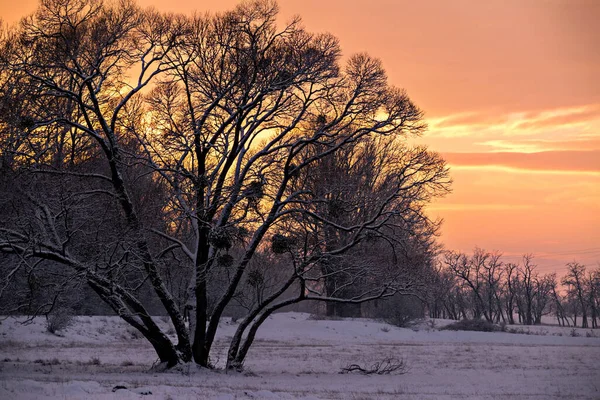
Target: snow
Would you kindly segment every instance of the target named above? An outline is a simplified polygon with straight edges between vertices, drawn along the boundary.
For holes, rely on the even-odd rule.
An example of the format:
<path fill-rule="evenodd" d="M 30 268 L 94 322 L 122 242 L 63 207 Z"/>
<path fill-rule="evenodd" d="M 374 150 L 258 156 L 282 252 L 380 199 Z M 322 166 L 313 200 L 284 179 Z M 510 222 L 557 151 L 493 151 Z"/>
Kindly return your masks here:
<path fill-rule="evenodd" d="M 244 373 L 225 373 L 221 370 L 207 371 L 190 364 L 166 373 L 151 372 L 150 368 L 157 358 L 149 344 L 117 317 L 76 317 L 74 324 L 56 336 L 45 332 L 45 319 L 39 318 L 22 325 L 23 319 L 6 318 L 0 325 L 0 399 L 239 399 L 507 399 L 599 399 L 600 392 L 600 330 L 576 329 L 547 325 L 531 327 L 517 326 L 529 334 L 446 331 L 437 329 L 452 321 L 438 320 L 422 324 L 412 329 L 405 329 L 366 319 L 315 320 L 302 313 L 280 313 L 269 318 L 261 328 L 246 361 Z M 404 359 L 409 367 L 406 374 L 377 375 L 339 374 L 340 369 L 352 363 L 370 365 L 387 357 Z M 220 326 L 212 362 L 223 368 L 229 339 L 238 325 L 225 320 Z M 168 319 L 158 318 L 159 323 L 168 328 Z M 118 384 L 126 388 L 112 391 Z"/>

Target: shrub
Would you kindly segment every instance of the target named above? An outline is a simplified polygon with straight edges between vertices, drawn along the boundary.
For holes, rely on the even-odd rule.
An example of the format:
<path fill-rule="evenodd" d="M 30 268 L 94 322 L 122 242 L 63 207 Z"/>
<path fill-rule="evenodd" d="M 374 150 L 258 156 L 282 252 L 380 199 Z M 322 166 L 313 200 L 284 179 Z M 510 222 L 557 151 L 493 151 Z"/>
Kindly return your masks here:
<path fill-rule="evenodd" d="M 415 297 L 406 295 L 399 295 L 391 298 L 384 303 L 384 307 L 382 315 L 384 321 L 392 325 L 403 328 L 410 327 L 424 318 L 424 310 L 423 305 L 419 299 Z"/>
<path fill-rule="evenodd" d="M 409 314 L 397 313 L 396 315 L 384 319 L 384 321 L 392 325 L 403 328 L 409 328 L 419 322 L 419 318 Z"/>
<path fill-rule="evenodd" d="M 58 358 L 54 358 L 49 360 L 36 359 L 34 362 L 34 363 L 44 365 L 42 366 L 47 366 L 60 365 L 60 361 Z"/>
<path fill-rule="evenodd" d="M 430 330 L 435 330 L 437 328 L 437 324 L 435 319 L 430 319 L 426 321 L 427 327 L 427 329 Z"/>
<path fill-rule="evenodd" d="M 573 337 L 579 337 L 580 335 L 578 331 L 574 328 L 572 328 L 572 330 L 570 332 L 570 336 Z"/>
<path fill-rule="evenodd" d="M 448 325 L 440 329 L 446 330 L 459 331 L 471 331 L 490 332 L 499 331 L 502 329 L 500 327 L 494 324 L 482 319 L 464 319 L 457 322 Z"/>
<path fill-rule="evenodd" d="M 503 332 L 507 332 L 507 323 L 504 321 L 502 321 L 499 326 L 501 331 Z"/>
<path fill-rule="evenodd" d="M 57 332 L 65 329 L 73 323 L 73 317 L 72 310 L 65 308 L 59 308 L 46 315 L 46 328 L 49 333 L 56 334 Z"/>

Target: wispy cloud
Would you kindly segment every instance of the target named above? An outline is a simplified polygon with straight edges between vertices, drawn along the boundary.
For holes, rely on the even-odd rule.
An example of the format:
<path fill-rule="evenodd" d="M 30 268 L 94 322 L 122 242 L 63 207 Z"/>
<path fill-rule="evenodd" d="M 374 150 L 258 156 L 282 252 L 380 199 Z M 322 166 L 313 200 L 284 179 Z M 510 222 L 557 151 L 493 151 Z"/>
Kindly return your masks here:
<path fill-rule="evenodd" d="M 532 209 L 535 207 L 529 204 L 488 204 L 460 203 L 450 203 L 446 204 L 434 204 L 428 207 L 429 210 L 434 211 L 466 211 L 464 210 L 473 211 L 490 211 L 513 210 L 523 210 Z"/>
<path fill-rule="evenodd" d="M 591 145 L 597 148 L 600 141 L 600 103 L 574 107 L 568 107 L 548 110 L 515 112 L 502 114 L 477 112 L 468 112 L 433 118 L 428 119 L 430 129 L 428 135 L 432 140 L 441 139 L 452 139 L 459 140 L 466 137 L 472 138 L 477 145 L 487 146 L 491 151 L 497 147 L 503 150 L 509 142 L 512 148 L 525 152 L 560 149 L 559 145 L 564 145 L 569 149 L 574 149 L 568 142 L 580 142 L 579 145 Z M 523 143 L 519 147 L 516 143 Z M 583 147 L 574 147 L 580 149 Z"/>
<path fill-rule="evenodd" d="M 591 151 L 552 151 L 532 153 L 512 152 L 477 153 L 443 153 L 443 157 L 447 160 L 449 164 L 455 168 L 492 168 L 504 170 L 508 172 L 531 172 L 567 174 L 580 174 L 582 173 L 596 175 L 600 175 L 600 150 L 595 150 Z"/>
<path fill-rule="evenodd" d="M 566 108 L 544 111 L 536 113 L 530 113 L 516 123 L 513 128 L 520 130 L 540 130 L 550 127 L 554 128 L 562 126 L 584 125 L 600 119 L 600 105 L 596 104 L 579 107 Z"/>
<path fill-rule="evenodd" d="M 498 139 L 480 142 L 476 142 L 477 145 L 486 147 L 493 152 L 509 152 L 532 153 L 547 151 L 576 150 L 590 151 L 593 150 L 600 150 L 600 136 L 596 137 L 578 137 L 567 140 L 559 139 L 555 140 L 539 138 L 515 140 Z"/>

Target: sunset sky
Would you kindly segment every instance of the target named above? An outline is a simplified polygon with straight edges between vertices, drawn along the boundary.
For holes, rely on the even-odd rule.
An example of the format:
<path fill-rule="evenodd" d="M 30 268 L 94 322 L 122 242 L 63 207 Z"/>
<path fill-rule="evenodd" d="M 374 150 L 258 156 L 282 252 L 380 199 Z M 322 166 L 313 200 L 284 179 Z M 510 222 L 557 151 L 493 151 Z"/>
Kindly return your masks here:
<path fill-rule="evenodd" d="M 457 0 L 280 0 L 282 22 L 298 13 L 310 31 L 334 33 L 340 39 L 345 56 L 362 50 L 382 59 L 392 84 L 406 88 L 412 99 L 425 111 L 430 130 L 419 140 L 442 154 L 449 163 L 454 181 L 453 193 L 430 207 L 431 215 L 443 217 L 442 240 L 447 249 L 470 251 L 476 246 L 503 252 L 505 260 L 516 261 L 523 253 L 533 253 L 540 272 L 564 272 L 564 263 L 576 260 L 594 268 L 600 261 L 600 23 L 600 0 Z M 193 11 L 219 11 L 233 7 L 237 0 L 138 0 L 142 6 L 152 5 L 161 10 L 187 13 Z M 36 0 L 0 0 L 0 15 L 9 25 L 36 8 Z"/>

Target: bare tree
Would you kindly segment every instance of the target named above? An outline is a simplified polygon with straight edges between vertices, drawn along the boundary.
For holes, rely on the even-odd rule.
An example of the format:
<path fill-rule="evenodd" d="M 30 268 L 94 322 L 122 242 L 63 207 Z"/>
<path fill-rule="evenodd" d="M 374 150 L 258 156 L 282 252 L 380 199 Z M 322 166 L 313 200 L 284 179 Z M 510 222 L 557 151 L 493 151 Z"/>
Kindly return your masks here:
<path fill-rule="evenodd" d="M 519 323 L 530 325 L 541 323 L 542 316 L 550 312 L 550 301 L 556 284 L 554 275 L 546 275 L 541 277 L 536 273 L 531 254 L 523 256 L 523 265 L 509 263 L 503 264 L 500 253 L 489 253 L 477 248 L 472 257 L 456 252 L 446 252 L 444 263 L 448 271 L 452 272 L 462 284 L 455 292 L 465 294 L 473 299 L 471 306 L 473 319 L 482 316 L 489 322 L 497 322 L 501 320 L 510 324 L 515 324 L 513 314 L 515 307 L 519 317 Z M 456 302 L 460 297 L 455 295 L 452 300 Z"/>
<path fill-rule="evenodd" d="M 505 264 L 506 279 L 505 288 L 505 292 L 504 296 L 506 305 L 505 308 L 508 321 L 509 324 L 514 324 L 514 315 L 516 292 L 516 287 L 518 284 L 517 270 L 518 266 L 512 262 Z"/>
<path fill-rule="evenodd" d="M 490 322 L 498 322 L 502 320 L 510 324 L 515 324 L 513 313 L 518 312 L 518 323 L 528 325 L 541 324 L 543 315 L 554 313 L 560 326 L 577 326 L 577 318 L 581 314 L 583 327 L 589 327 L 588 316 L 591 316 L 592 329 L 597 327 L 598 309 L 598 285 L 600 273 L 596 270 L 586 275 L 585 266 L 575 263 L 568 264 L 568 273 L 561 281 L 566 290 L 562 295 L 557 282 L 556 274 L 539 275 L 533 262 L 533 255 L 524 255 L 521 264 L 502 263 L 499 253 L 488 253 L 480 249 L 476 249 L 472 258 L 460 252 L 445 252 L 443 264 L 445 268 L 433 270 L 436 288 L 430 289 L 429 298 L 435 298 L 428 303 L 432 315 L 439 315 L 437 302 L 446 302 L 449 317 L 459 319 L 457 309 L 462 318 L 478 318 L 482 316 Z M 457 279 L 457 284 L 453 285 L 451 280 L 442 280 L 448 272 Z M 443 296 L 439 292 L 442 286 L 450 288 L 442 290 Z"/>
<path fill-rule="evenodd" d="M 473 298 L 473 318 L 478 318 L 482 315 L 489 323 L 494 321 L 496 309 L 500 305 L 496 291 L 501 277 L 501 262 L 499 261 L 500 255 L 497 253 L 492 254 L 476 247 L 473 256 L 469 257 L 463 253 L 451 252 L 447 252 L 445 256 L 444 262 L 448 269 L 453 272 L 468 290 Z"/>
<path fill-rule="evenodd" d="M 524 255 L 522 264 L 516 265 L 516 275 L 510 281 L 507 294 L 510 298 L 514 298 L 519 318 L 519 322 L 526 325 L 540 324 L 542 316 L 550 312 L 550 301 L 552 297 L 553 284 L 555 287 L 555 276 L 551 275 L 540 276 L 536 271 L 536 265 L 532 263 L 533 255 Z"/>
<path fill-rule="evenodd" d="M 483 266 L 485 273 L 485 279 L 486 307 L 490 316 L 496 323 L 501 319 L 506 322 L 503 310 L 503 303 L 501 300 L 501 295 L 503 272 L 503 264 L 500 259 L 501 253 L 495 252 L 490 254 L 488 261 Z"/>
<path fill-rule="evenodd" d="M 450 271 L 439 264 L 433 269 L 429 287 L 427 289 L 427 306 L 430 318 L 448 318 L 456 320 L 460 319 L 462 314 L 459 306 L 461 302 L 456 297 L 456 292 L 460 293 L 456 280 L 456 276 Z"/>
<path fill-rule="evenodd" d="M 381 176 L 354 188 L 359 191 L 350 206 L 363 211 L 343 221 L 333 221 L 325 211 L 331 206 L 319 191 L 309 185 L 312 170 L 339 154 L 351 154 L 381 141 L 376 151 L 385 152 L 381 138 L 389 135 L 389 146 L 402 146 L 396 138 L 422 131 L 421 113 L 409 100 L 403 91 L 388 87 L 380 62 L 362 54 L 351 57 L 343 73 L 338 65 L 339 50 L 337 40 L 329 35 L 312 35 L 303 30 L 296 19 L 280 31 L 275 30 L 276 7 L 271 1 L 241 5 L 235 11 L 207 20 L 202 17 L 194 21 L 191 36 L 172 58 L 175 73 L 163 80 L 149 98 L 155 126 L 161 127 L 164 140 L 158 141 L 141 131 L 137 135 L 146 150 L 145 160 L 172 188 L 174 205 L 191 235 L 186 238 L 163 232 L 158 234 L 179 245 L 195 266 L 190 305 L 193 309 L 194 357 L 197 363 L 206 364 L 221 315 L 239 292 L 241 282 L 258 282 L 259 275 L 249 264 L 266 240 L 271 239 L 272 249 L 288 259 L 288 276 L 275 288 L 256 297 L 256 304 L 241 321 L 229 349 L 228 368 L 240 368 L 260 325 L 275 310 L 305 300 L 358 303 L 390 295 L 399 289 L 400 274 L 390 269 L 387 282 L 375 284 L 375 264 L 364 257 L 351 257 L 361 242 L 379 235 L 390 226 L 392 217 L 409 216 L 409 212 L 396 206 L 402 198 L 411 198 L 411 212 L 417 212 L 431 196 L 443 191 L 447 183 L 445 167 L 439 158 L 421 150 L 422 157 L 400 159 L 406 172 L 413 174 L 394 181 L 388 179 L 388 192 L 376 194 L 367 190 L 367 184 L 383 186 Z M 246 232 L 241 251 L 233 260 L 228 278 L 210 309 L 207 295 L 216 260 L 230 251 L 233 237 L 240 231 Z M 316 266 L 342 258 L 346 265 L 331 272 L 317 273 Z M 335 273 L 340 286 L 323 294 L 320 285 Z M 389 176 L 382 164 L 371 164 L 374 174 Z M 322 237 L 342 234 L 345 239 L 324 241 Z M 352 175 L 347 172 L 342 178 L 351 186 Z M 389 171 L 402 172 L 389 165 Z"/>
<path fill-rule="evenodd" d="M 563 285 L 567 286 L 568 295 L 574 299 L 578 303 L 578 307 L 581 312 L 582 320 L 582 328 L 588 328 L 588 321 L 587 317 L 588 305 L 587 297 L 585 291 L 585 279 L 586 267 L 575 262 L 571 263 L 567 264 L 567 272 L 562 281 Z M 576 318 L 573 323 L 576 327 Z"/>
<path fill-rule="evenodd" d="M 444 164 L 437 155 L 422 148 L 408 148 L 401 144 L 394 137 L 364 138 L 343 150 L 321 159 L 319 163 L 306 171 L 306 179 L 301 180 L 301 185 L 292 189 L 306 191 L 304 205 L 305 217 L 299 221 L 310 228 L 313 236 L 310 240 L 321 245 L 320 251 L 337 248 L 351 237 L 351 233 L 338 228 L 373 218 L 374 205 L 389 203 L 390 212 L 388 219 L 377 232 L 369 232 L 368 243 L 357 247 L 357 258 L 363 260 L 371 258 L 376 265 L 378 257 L 381 263 L 409 266 L 412 271 L 423 270 L 430 266 L 437 250 L 433 238 L 436 234 L 439 224 L 428 219 L 423 211 L 422 204 L 433 196 L 444 193 L 449 182 Z M 348 255 L 322 259 L 320 263 L 324 293 L 328 297 L 349 297 L 352 290 L 361 290 L 359 285 L 347 285 L 356 275 L 350 272 Z M 346 303 L 327 302 L 327 314 L 349 315 Z M 360 309 L 355 307 L 353 316 L 360 316 Z"/>
<path fill-rule="evenodd" d="M 77 279 L 86 283 L 118 314 L 147 338 L 167 367 L 193 360 L 201 366 L 210 366 L 209 356 L 223 312 L 251 288 L 251 295 L 245 303 L 247 310 L 229 346 L 227 366 L 240 369 L 260 325 L 272 312 L 305 299 L 358 304 L 402 292 L 417 284 L 409 267 L 422 264 L 436 227 L 424 216 L 423 207 L 431 198 L 447 192 L 450 181 L 442 158 L 422 148 L 409 149 L 401 138 L 423 132 L 422 114 L 403 91 L 389 86 L 380 62 L 364 54 L 354 55 L 341 69 L 339 44 L 334 36 L 310 34 L 295 20 L 281 29 L 276 29 L 277 4 L 267 0 L 247 2 L 226 13 L 188 18 L 142 10 L 129 1 L 110 4 L 95 0 L 44 0 L 37 12 L 2 40 L 2 67 L 19 80 L 1 87 L 4 99 L 15 95 L 11 87 L 27 89 L 29 104 L 16 117 L 9 109 L 1 120 L 17 132 L 18 149 L 28 161 L 10 164 L 12 181 L 20 179 L 16 172 L 27 172 L 31 183 L 10 200 L 21 214 L 0 228 L 0 250 L 20 260 L 7 282 L 24 268 L 43 275 L 49 262 L 66 272 L 61 282 Z M 353 154 L 357 174 L 348 178 L 357 195 L 351 200 L 352 218 L 332 219 L 321 192 L 310 185 L 309 171 L 337 154 Z M 156 300 L 169 316 L 178 336 L 174 344 L 152 319 L 149 306 Z M 340 286 L 333 291 L 322 290 L 329 273 L 320 268 L 325 261 L 345 257 L 341 267 L 333 271 Z M 387 251 L 386 260 L 368 258 L 367 241 Z M 254 260 L 262 256 L 278 260 L 268 270 L 258 268 Z M 357 168 L 369 152 L 375 154 L 368 169 Z M 405 268 L 399 268 L 395 252 L 404 251 Z M 340 240 L 323 240 L 328 235 L 336 235 Z M 60 188 L 51 185 L 58 180 L 65 182 Z M 188 278 L 170 274 L 174 269 Z"/>
<path fill-rule="evenodd" d="M 526 325 L 532 325 L 534 322 L 533 311 L 535 296 L 535 279 L 537 274 L 534 271 L 536 267 L 532 262 L 533 255 L 529 254 L 523 256 L 523 265 L 518 267 L 518 273 L 517 277 L 518 281 L 518 292 L 517 303 L 520 322 Z"/>
<path fill-rule="evenodd" d="M 594 271 L 590 272 L 586 278 L 585 282 L 588 301 L 588 305 L 590 309 L 591 317 L 592 328 L 598 328 L 598 322 L 600 306 L 600 268 L 596 268 Z"/>
<path fill-rule="evenodd" d="M 533 324 L 542 324 L 542 316 L 547 314 L 551 311 L 549 302 L 551 301 L 552 297 L 551 295 L 556 278 L 555 274 L 552 274 L 539 277 L 536 276 L 534 284 L 534 300 L 532 309 L 533 317 Z"/>
<path fill-rule="evenodd" d="M 183 21 L 165 17 L 153 11 L 142 11 L 132 3 L 126 1 L 111 5 L 92 0 L 44 0 L 35 14 L 22 20 L 20 26 L 2 43 L 3 65 L 10 73 L 23 78 L 19 84 L 36 94 L 20 119 L 27 136 L 25 153 L 35 162 L 32 167 L 50 172 L 42 155 L 47 153 L 47 148 L 55 145 L 63 133 L 73 130 L 93 142 L 105 165 L 101 173 L 72 171 L 60 171 L 61 175 L 84 178 L 93 186 L 82 193 L 69 193 L 65 196 L 78 199 L 76 206 L 98 215 L 98 199 L 108 195 L 119 208 L 117 214 L 126 228 L 127 240 L 121 243 L 115 238 L 111 257 L 107 253 L 101 268 L 74 247 L 71 239 L 79 232 L 81 225 L 72 226 L 62 206 L 54 207 L 42 196 L 27 194 L 32 210 L 25 217 L 36 215 L 36 220 L 29 230 L 2 226 L 1 251 L 15 253 L 25 261 L 39 259 L 61 264 L 71 269 L 75 275 L 83 276 L 92 289 L 124 319 L 139 330 L 153 345 L 161 361 L 173 366 L 180 360 L 190 360 L 189 338 L 182 316 L 158 271 L 157 261 L 151 252 L 141 219 L 135 206 L 125 172 L 126 130 L 126 110 L 134 101 L 137 95 L 153 78 L 167 69 L 166 56 L 180 40 L 184 27 Z M 134 260 L 143 270 L 156 295 L 171 317 L 178 334 L 178 344 L 174 345 L 158 327 L 134 292 L 123 287 L 123 276 L 116 272 Z M 134 70 L 136 75 L 130 79 L 125 74 Z M 70 137 L 70 146 L 76 142 Z"/>
<path fill-rule="evenodd" d="M 557 319 L 559 326 L 570 326 L 565 310 L 564 305 L 564 300 L 562 295 L 558 291 L 558 283 L 556 279 L 556 275 L 552 274 L 549 281 L 550 285 L 552 299 L 553 303 L 552 307 Z"/>

